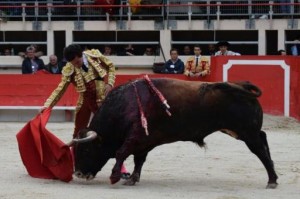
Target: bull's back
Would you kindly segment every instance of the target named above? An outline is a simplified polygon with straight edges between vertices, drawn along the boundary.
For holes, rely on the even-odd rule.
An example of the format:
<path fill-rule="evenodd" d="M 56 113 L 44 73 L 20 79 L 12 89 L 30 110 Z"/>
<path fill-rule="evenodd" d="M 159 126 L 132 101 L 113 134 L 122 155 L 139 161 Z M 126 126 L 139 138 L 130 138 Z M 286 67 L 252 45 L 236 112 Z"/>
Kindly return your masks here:
<path fill-rule="evenodd" d="M 206 135 L 218 130 L 223 129 L 241 130 L 247 128 L 254 131 L 260 130 L 262 125 L 262 109 L 257 98 L 256 93 L 252 94 L 239 85 L 235 86 L 225 83 L 216 83 L 194 82 L 178 80 L 157 80 L 154 83 L 166 98 L 171 108 L 172 117 L 168 118 L 165 116 L 160 118 L 161 123 L 166 122 L 166 130 L 171 130 L 178 133 L 184 132 L 186 136 L 195 137 L 195 134 Z"/>

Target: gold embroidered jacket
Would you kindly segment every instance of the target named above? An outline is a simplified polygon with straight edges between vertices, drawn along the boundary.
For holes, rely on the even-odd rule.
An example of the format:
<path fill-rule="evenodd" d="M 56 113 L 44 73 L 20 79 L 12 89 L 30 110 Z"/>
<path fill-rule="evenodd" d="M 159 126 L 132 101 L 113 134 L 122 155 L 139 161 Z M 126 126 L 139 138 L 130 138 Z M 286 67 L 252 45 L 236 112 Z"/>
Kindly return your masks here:
<path fill-rule="evenodd" d="M 199 60 L 198 58 L 198 64 L 196 67 L 196 59 L 193 55 L 193 57 L 189 57 L 185 65 L 185 72 L 184 74 L 188 76 L 190 72 L 195 73 L 203 72 L 202 73 L 203 76 L 209 74 L 210 72 L 209 58 L 201 56 Z"/>
<path fill-rule="evenodd" d="M 78 68 L 74 66 L 69 62 L 63 68 L 62 73 L 62 77 L 61 81 L 56 89 L 52 93 L 43 106 L 48 107 L 53 107 L 57 103 L 64 93 L 70 83 L 73 83 L 77 91 L 81 94 L 86 91 L 85 83 L 89 82 L 96 79 L 98 77 L 104 78 L 108 74 L 108 83 L 113 87 L 115 80 L 115 68 L 112 62 L 100 53 L 100 51 L 95 49 L 91 49 L 93 50 L 88 50 L 83 52 L 83 59 L 88 68 L 86 73 L 82 68 Z"/>

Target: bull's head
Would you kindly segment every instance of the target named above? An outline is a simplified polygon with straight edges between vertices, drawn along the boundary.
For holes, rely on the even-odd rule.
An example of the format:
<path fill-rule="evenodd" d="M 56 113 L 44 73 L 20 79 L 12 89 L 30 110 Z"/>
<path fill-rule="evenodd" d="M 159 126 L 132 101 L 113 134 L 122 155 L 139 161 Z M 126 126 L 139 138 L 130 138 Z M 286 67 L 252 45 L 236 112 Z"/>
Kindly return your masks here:
<path fill-rule="evenodd" d="M 89 180 L 93 179 L 96 175 L 106 163 L 109 159 L 110 157 L 104 152 L 106 151 L 102 149 L 102 142 L 101 137 L 97 135 L 97 133 L 88 129 L 84 129 L 80 131 L 78 138 L 73 139 L 68 145 L 73 146 L 75 163 L 75 176 Z"/>

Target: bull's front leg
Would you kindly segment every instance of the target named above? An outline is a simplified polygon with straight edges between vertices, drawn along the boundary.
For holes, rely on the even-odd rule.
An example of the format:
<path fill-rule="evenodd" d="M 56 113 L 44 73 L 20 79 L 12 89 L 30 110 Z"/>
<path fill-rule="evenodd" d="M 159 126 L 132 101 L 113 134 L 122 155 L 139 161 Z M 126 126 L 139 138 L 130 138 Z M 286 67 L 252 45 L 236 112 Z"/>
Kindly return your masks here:
<path fill-rule="evenodd" d="M 111 184 L 114 184 L 118 182 L 121 178 L 121 170 L 123 163 L 130 154 L 131 156 L 134 144 L 134 139 L 127 139 L 121 147 L 116 153 L 116 163 L 113 168 L 112 171 L 112 173 L 110 177 Z"/>
<path fill-rule="evenodd" d="M 135 165 L 134 170 L 132 174 L 128 180 L 124 183 L 124 185 L 128 185 L 130 186 L 135 185 L 136 182 L 139 182 L 141 175 L 141 173 L 142 167 L 146 159 L 148 152 L 141 155 L 134 155 L 134 163 Z"/>
<path fill-rule="evenodd" d="M 112 171 L 112 173 L 110 177 L 111 184 L 114 184 L 118 182 L 121 178 L 121 170 L 123 163 L 128 156 L 130 155 L 127 155 L 127 157 L 123 158 L 124 156 L 118 152 L 117 151 L 116 158 L 116 163 L 113 168 Z"/>

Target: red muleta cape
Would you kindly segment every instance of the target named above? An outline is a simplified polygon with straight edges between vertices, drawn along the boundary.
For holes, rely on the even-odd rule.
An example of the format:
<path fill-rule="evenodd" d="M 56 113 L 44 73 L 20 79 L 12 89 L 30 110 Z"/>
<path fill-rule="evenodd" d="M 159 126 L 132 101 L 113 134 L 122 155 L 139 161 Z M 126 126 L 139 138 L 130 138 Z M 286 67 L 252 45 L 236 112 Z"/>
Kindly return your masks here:
<path fill-rule="evenodd" d="M 73 163 L 70 148 L 60 140 L 54 135 L 46 129 L 46 125 L 50 116 L 51 112 L 50 108 L 43 111 L 43 113 L 39 114 L 25 125 L 21 131 L 16 135 L 19 147 L 19 151 L 24 165 L 26 168 L 29 175 L 36 178 L 54 179 L 58 179 L 63 181 L 68 182 L 72 180 L 73 168 Z"/>

